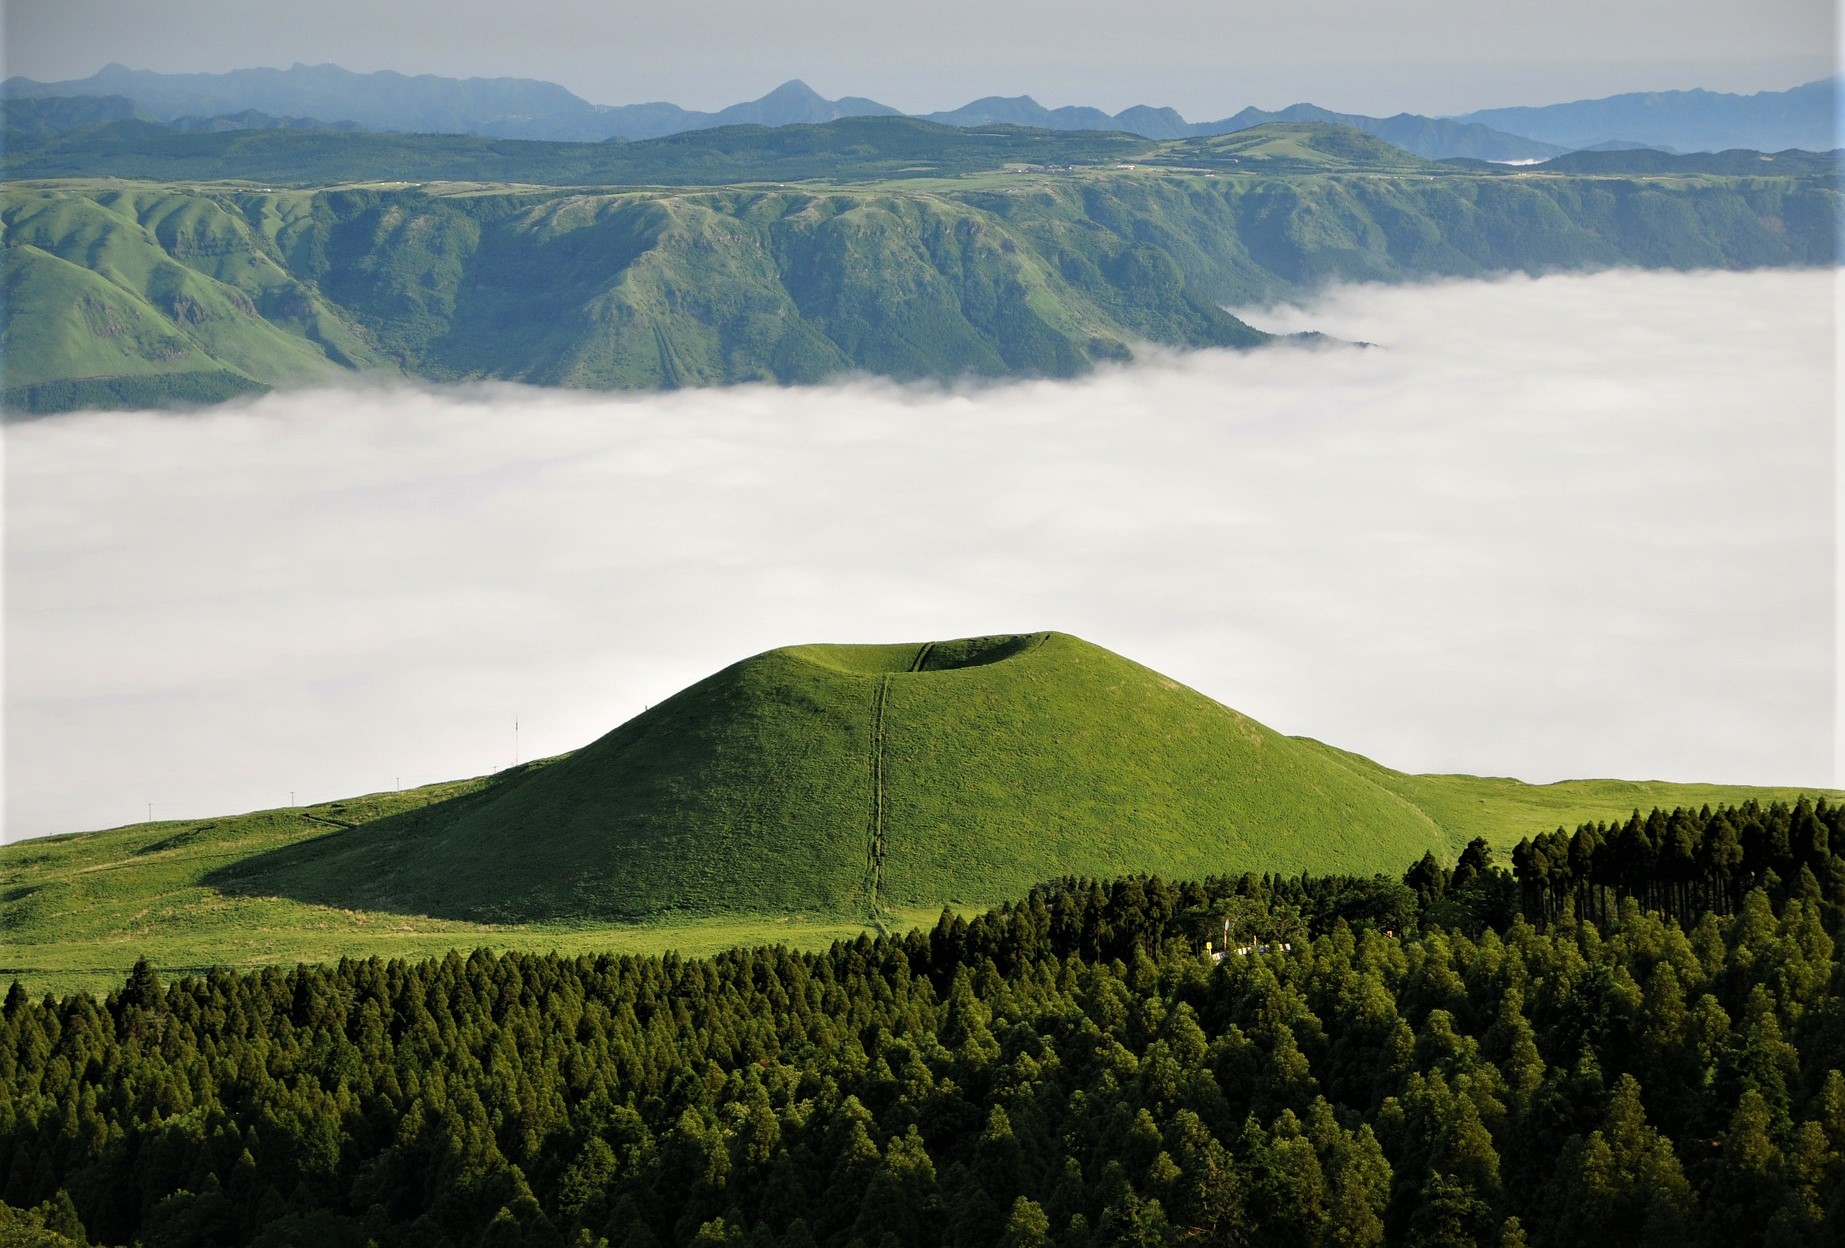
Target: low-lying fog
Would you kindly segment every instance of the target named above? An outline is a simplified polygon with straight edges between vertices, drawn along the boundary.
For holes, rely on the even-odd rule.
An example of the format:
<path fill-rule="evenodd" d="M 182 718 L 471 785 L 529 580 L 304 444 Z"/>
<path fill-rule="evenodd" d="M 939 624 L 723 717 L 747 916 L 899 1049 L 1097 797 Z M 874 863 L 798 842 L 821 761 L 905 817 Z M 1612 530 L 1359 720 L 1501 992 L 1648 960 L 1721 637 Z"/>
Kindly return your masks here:
<path fill-rule="evenodd" d="M 522 758 L 578 747 L 695 679 L 757 650 L 803 641 L 897 641 L 1052 628 L 1074 632 L 1172 675 L 1286 732 L 1317 736 L 1406 770 L 1816 784 L 1835 781 L 1834 273 L 1598 275 L 1334 292 L 1310 310 L 1247 313 L 1269 328 L 1315 328 L 1382 347 L 1172 356 L 1083 380 L 949 391 L 866 382 L 814 389 L 745 388 L 631 397 L 494 387 L 297 392 L 191 415 L 79 414 L 6 430 L 6 837 L 118 824 L 306 802 L 490 771 Z"/>

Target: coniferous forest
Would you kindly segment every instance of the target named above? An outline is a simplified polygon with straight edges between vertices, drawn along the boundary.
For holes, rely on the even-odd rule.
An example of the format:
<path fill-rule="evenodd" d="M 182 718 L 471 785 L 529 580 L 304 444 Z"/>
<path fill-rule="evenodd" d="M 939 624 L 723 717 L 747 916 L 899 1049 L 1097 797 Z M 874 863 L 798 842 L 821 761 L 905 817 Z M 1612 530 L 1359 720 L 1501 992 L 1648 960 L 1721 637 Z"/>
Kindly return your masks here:
<path fill-rule="evenodd" d="M 1449 868 L 1429 856 L 1393 877 L 1059 880 L 989 914 L 806 954 L 768 947 L 705 958 L 459 954 L 417 963 L 372 960 L 165 981 L 144 963 L 110 996 L 31 999 L 16 983 L 0 1011 L 0 1244 L 526 1245 L 1473 1245 L 1845 1243 L 1845 808 L 1804 803 L 1652 813 L 1521 843 L 1505 871 L 1478 840 Z M 1233 949 L 1219 963 L 1204 952 L 1229 922 Z"/>

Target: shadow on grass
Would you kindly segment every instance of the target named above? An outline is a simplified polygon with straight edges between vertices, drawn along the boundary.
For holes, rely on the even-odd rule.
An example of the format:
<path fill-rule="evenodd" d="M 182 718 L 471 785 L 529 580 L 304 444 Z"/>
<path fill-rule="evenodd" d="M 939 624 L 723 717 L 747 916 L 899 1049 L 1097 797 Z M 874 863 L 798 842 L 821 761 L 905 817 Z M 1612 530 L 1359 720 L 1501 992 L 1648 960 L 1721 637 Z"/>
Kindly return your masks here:
<path fill-rule="evenodd" d="M 475 789 L 422 806 L 358 822 L 211 870 L 199 882 L 225 895 L 250 898 L 283 898 L 317 906 L 472 922 L 514 923 L 541 922 L 566 917 L 561 908 L 532 903 L 542 899 L 523 897 L 516 899 L 485 886 L 477 873 L 463 869 L 443 843 L 443 832 L 471 813 L 521 786 L 552 760 L 542 760 L 498 772 Z M 321 824 L 333 820 L 303 811 L 302 817 Z"/>

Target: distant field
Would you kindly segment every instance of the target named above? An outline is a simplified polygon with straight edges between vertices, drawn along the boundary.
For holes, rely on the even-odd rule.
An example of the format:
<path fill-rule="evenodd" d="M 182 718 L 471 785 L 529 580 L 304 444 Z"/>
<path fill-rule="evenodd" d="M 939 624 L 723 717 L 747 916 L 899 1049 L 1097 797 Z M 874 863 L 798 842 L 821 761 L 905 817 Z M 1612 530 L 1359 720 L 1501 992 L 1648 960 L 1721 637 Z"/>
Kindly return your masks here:
<path fill-rule="evenodd" d="M 761 656 L 711 678 L 587 748 L 497 775 L 323 804 L 214 819 L 150 823 L 0 846 L 0 982 L 18 977 L 34 991 L 107 990 L 143 955 L 168 974 L 368 956 L 421 958 L 456 948 L 707 953 L 730 946 L 780 943 L 810 949 L 869 930 L 931 923 L 943 904 L 980 909 L 1057 874 L 1150 871 L 1172 878 L 1253 870 L 1400 871 L 1426 847 L 1449 859 L 1476 834 L 1504 853 L 1522 837 L 1658 807 L 1791 800 L 1807 790 L 1593 780 L 1534 786 L 1507 779 L 1406 775 L 1316 741 L 1281 736 L 1130 662 L 1074 639 L 1035 643 L 991 661 L 946 647 L 808 647 Z M 776 759 L 775 783 L 765 789 L 750 758 Z"/>
<path fill-rule="evenodd" d="M 1418 775 L 1392 771 L 1358 755 L 1313 742 L 1370 773 L 1379 784 L 1403 796 L 1442 826 L 1456 852 L 1475 836 L 1483 837 L 1496 851 L 1507 852 L 1521 839 L 1561 827 L 1571 831 L 1585 822 L 1625 820 L 1633 811 L 1741 804 L 1746 801 L 1791 803 L 1802 795 L 1838 801 L 1845 793 L 1819 788 L 1748 786 L 1605 779 L 1568 780 L 1538 786 L 1510 778 L 1436 774 Z"/>

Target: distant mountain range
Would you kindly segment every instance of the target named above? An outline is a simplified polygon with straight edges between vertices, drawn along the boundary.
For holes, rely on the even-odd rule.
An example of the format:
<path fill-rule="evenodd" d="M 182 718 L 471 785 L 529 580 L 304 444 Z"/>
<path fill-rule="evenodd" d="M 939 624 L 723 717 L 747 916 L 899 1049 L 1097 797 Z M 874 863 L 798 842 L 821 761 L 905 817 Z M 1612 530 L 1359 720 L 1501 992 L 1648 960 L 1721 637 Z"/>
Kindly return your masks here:
<path fill-rule="evenodd" d="M 1539 107 L 1482 110 L 1458 119 L 1573 149 L 1590 148 L 1612 140 L 1678 151 L 1716 151 L 1745 148 L 1771 152 L 1796 148 L 1823 152 L 1840 146 L 1839 79 L 1834 76 L 1784 91 L 1739 95 L 1697 90 L 1639 93 Z"/>
<path fill-rule="evenodd" d="M 70 137 L 73 132 L 89 132 L 121 122 L 136 123 L 151 130 L 178 133 L 204 133 L 280 129 L 361 132 L 367 128 L 349 120 L 330 122 L 308 117 L 277 116 L 252 109 L 206 117 L 184 116 L 164 122 L 126 96 L 63 97 L 13 98 L 4 99 L 6 140 L 9 146 L 36 146 L 39 141 L 55 136 Z"/>
<path fill-rule="evenodd" d="M 493 127 L 546 121 L 560 132 L 519 134 L 535 138 L 590 137 L 586 134 L 566 134 L 562 131 L 597 115 L 598 109 L 555 83 L 509 78 L 460 80 L 429 75 L 409 76 L 389 71 L 361 74 L 332 65 L 242 69 L 223 73 L 168 74 L 111 64 L 88 78 L 43 84 L 15 76 L 0 86 L 7 98 L 62 96 L 121 96 L 132 100 L 156 119 L 169 122 L 183 116 L 211 117 L 253 109 L 276 116 L 293 115 L 354 122 L 366 128 L 414 132 L 498 134 Z"/>
<path fill-rule="evenodd" d="M 814 124 L 850 117 L 901 115 L 897 109 L 863 97 L 827 99 L 796 79 L 757 99 L 709 113 L 660 102 L 615 106 L 592 104 L 555 83 L 515 78 L 459 79 L 381 71 L 361 75 L 334 65 L 247 69 L 215 74 L 166 74 L 111 64 L 88 78 L 51 83 L 11 77 L 0 88 L 9 101 L 107 97 L 117 114 L 94 121 L 140 118 L 186 130 L 265 128 L 347 128 L 568 141 L 638 140 L 721 126 Z M 1786 91 L 1742 96 L 1697 90 L 1625 95 L 1542 107 L 1487 110 L 1448 119 L 1405 113 L 1386 118 L 1339 113 L 1302 103 L 1275 112 L 1249 108 L 1227 118 L 1193 123 L 1170 108 L 1138 106 L 1113 114 L 1087 107 L 1047 108 L 1028 96 L 987 97 L 925 119 L 956 126 L 1018 125 L 1044 129 L 1120 131 L 1155 139 L 1209 137 L 1276 121 L 1327 121 L 1349 125 L 1427 159 L 1463 157 L 1506 162 L 1536 161 L 1585 147 L 1646 145 L 1679 151 L 1829 149 L 1838 146 L 1838 79 L 1825 79 Z M 8 109 L 9 140 L 19 124 Z"/>
<path fill-rule="evenodd" d="M 1275 113 L 1249 107 L 1228 118 L 1191 124 L 1173 109 L 1135 106 L 1112 116 L 1094 108 L 1070 107 L 1047 109 L 1028 96 L 983 98 L 955 110 L 925 115 L 927 120 L 963 127 L 1007 124 L 1047 129 L 1121 131 L 1155 139 L 1207 137 L 1241 131 L 1272 122 L 1332 122 L 1351 126 L 1430 160 L 1458 157 L 1511 161 L 1549 158 L 1570 149 L 1503 133 L 1478 124 L 1406 114 L 1383 118 L 1338 113 L 1309 104 L 1298 104 Z"/>

